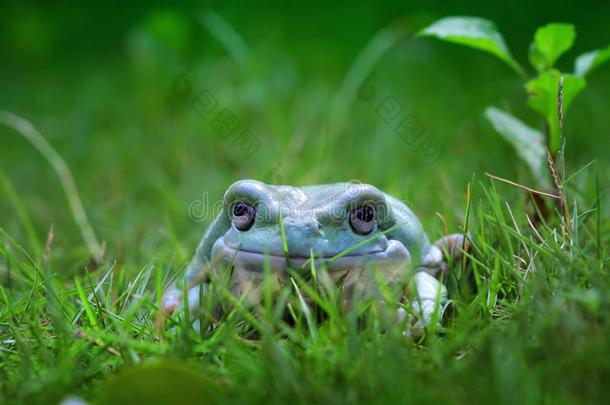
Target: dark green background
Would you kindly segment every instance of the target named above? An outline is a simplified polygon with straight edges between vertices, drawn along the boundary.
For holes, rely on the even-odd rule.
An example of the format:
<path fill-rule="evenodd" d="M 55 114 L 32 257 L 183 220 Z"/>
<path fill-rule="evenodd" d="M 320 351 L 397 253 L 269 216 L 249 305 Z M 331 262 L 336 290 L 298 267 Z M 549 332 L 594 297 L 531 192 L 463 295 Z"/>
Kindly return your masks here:
<path fill-rule="evenodd" d="M 189 219 L 188 206 L 208 191 L 211 201 L 219 199 L 227 185 L 240 178 L 276 178 L 295 185 L 356 179 L 371 183 L 411 203 L 433 234 L 442 227 L 435 213 L 440 212 L 454 229 L 461 223 L 467 182 L 475 175 L 475 184 L 484 178 L 485 171 L 531 185 L 535 184 L 509 145 L 496 134 L 481 114 L 488 104 L 503 107 L 539 129 L 542 121 L 525 105 L 526 95 L 519 77 L 507 66 L 488 54 L 430 39 L 404 38 L 377 63 L 372 81 L 378 92 L 373 102 L 358 100 L 348 110 L 347 126 L 329 143 L 328 124 L 333 118 L 332 104 L 344 78 L 361 49 L 382 27 L 404 17 L 413 31 L 438 18 L 450 15 L 484 16 L 496 22 L 517 61 L 527 67 L 527 50 L 536 27 L 554 21 L 575 23 L 578 34 L 574 48 L 559 59 L 558 68 L 570 73 L 576 55 L 610 44 L 610 3 L 602 1 L 572 2 L 410 2 L 330 3 L 238 2 L 138 3 L 122 2 L 74 3 L 62 1 L 52 4 L 44 2 L 4 2 L 0 16 L 0 107 L 25 116 L 46 136 L 71 167 L 94 228 L 107 243 L 109 256 L 137 263 L 153 255 L 168 255 L 178 248 L 180 260 L 188 258 L 205 226 Z M 56 175 L 36 151 L 12 131 L 0 127 L 0 168 L 8 177 L 32 217 L 41 241 L 52 222 L 56 231 L 55 256 L 73 265 L 87 258 Z M 567 165 L 570 172 L 594 159 L 609 162 L 610 64 L 589 75 L 587 89 L 577 98 L 566 118 Z M 262 147 L 247 160 L 190 108 L 189 99 L 172 91 L 172 82 L 186 71 L 194 92 L 206 88 L 262 141 Z M 422 154 L 405 144 L 375 112 L 379 104 L 386 96 L 394 96 L 446 150 L 434 164 L 427 164 Z M 224 18 L 245 41 L 252 57 L 246 63 L 238 63 L 197 19 L 208 6 Z M 0 225 L 25 244 L 25 238 L 8 199 L 0 197 Z M 173 232 L 176 244 L 168 247 Z"/>

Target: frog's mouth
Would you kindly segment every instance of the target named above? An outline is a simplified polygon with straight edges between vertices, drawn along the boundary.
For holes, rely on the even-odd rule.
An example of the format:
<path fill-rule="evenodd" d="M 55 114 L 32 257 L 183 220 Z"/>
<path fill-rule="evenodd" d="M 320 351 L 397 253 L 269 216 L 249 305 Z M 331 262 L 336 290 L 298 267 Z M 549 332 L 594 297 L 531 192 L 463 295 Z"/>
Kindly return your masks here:
<path fill-rule="evenodd" d="M 238 294 L 248 291 L 248 285 L 252 283 L 256 284 L 263 279 L 263 270 L 267 265 L 273 273 L 277 273 L 281 278 L 286 276 L 288 268 L 304 272 L 311 272 L 311 258 L 300 256 L 283 256 L 254 251 L 245 250 L 228 246 L 223 239 L 219 238 L 213 246 L 211 262 L 215 265 L 221 262 L 226 266 L 234 268 L 235 283 L 231 290 Z M 383 270 L 388 276 L 396 278 L 403 275 L 411 261 L 411 256 L 407 248 L 400 242 L 396 240 L 388 240 L 385 250 L 359 254 L 352 252 L 342 256 L 338 254 L 331 257 L 315 257 L 314 262 L 316 269 L 325 268 L 332 273 L 333 278 L 346 276 L 345 286 L 352 284 L 359 279 L 357 273 L 363 274 L 358 270 L 365 270 L 369 268 Z M 181 303 L 181 290 L 172 289 L 164 295 L 163 308 L 166 313 L 172 313 Z M 189 291 L 189 304 L 192 310 L 199 305 L 199 287 L 197 286 Z M 348 273 L 355 277 L 347 277 Z"/>
<path fill-rule="evenodd" d="M 262 272 L 266 265 L 274 272 L 282 272 L 289 269 L 310 271 L 312 259 L 308 257 L 276 255 L 257 251 L 246 250 L 228 246 L 221 237 L 215 243 L 212 252 L 212 257 L 221 259 L 228 265 L 232 265 L 236 268 L 254 272 Z M 329 271 L 340 271 L 360 269 L 368 266 L 381 268 L 402 266 L 406 267 L 411 262 L 411 257 L 407 248 L 400 242 L 396 240 L 389 240 L 385 250 L 371 253 L 348 253 L 344 255 L 340 253 L 330 257 L 314 257 L 314 264 L 316 268 L 324 267 Z"/>

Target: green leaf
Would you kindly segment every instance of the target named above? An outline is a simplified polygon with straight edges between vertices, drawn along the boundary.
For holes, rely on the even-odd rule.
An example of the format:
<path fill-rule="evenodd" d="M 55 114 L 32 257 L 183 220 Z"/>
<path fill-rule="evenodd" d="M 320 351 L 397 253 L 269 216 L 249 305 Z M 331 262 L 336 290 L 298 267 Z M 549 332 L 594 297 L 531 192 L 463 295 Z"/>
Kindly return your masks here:
<path fill-rule="evenodd" d="M 574 26 L 570 24 L 560 23 L 551 23 L 538 28 L 534 36 L 534 41 L 530 44 L 529 53 L 529 58 L 530 62 L 539 73 L 552 67 L 560 56 L 572 47 L 576 34 Z"/>
<path fill-rule="evenodd" d="M 494 23 L 488 20 L 476 17 L 448 17 L 437 21 L 420 31 L 418 35 L 434 37 L 450 42 L 463 45 L 484 51 L 492 54 L 499 58 L 508 64 L 519 73 L 523 75 L 523 70 L 516 60 L 512 56 L 502 36 L 497 30 Z"/>
<path fill-rule="evenodd" d="M 546 149 L 544 143 L 544 135 L 539 131 L 526 125 L 526 124 L 509 114 L 495 107 L 488 107 L 485 111 L 485 116 L 491 123 L 496 131 L 515 148 L 518 155 L 528 166 L 535 177 L 544 185 L 548 182 L 546 167 Z"/>
<path fill-rule="evenodd" d="M 558 86 L 561 73 L 554 69 L 549 69 L 526 83 L 526 89 L 528 93 L 528 105 L 543 116 L 547 123 L 549 130 L 549 143 L 551 152 L 555 153 L 559 148 L 560 140 L 558 114 Z M 568 74 L 564 74 L 563 99 L 562 103 L 563 107 L 564 117 L 575 96 L 584 89 L 586 82 L 584 78 Z"/>
<path fill-rule="evenodd" d="M 599 66 L 610 59 L 610 45 L 606 49 L 598 49 L 578 56 L 575 62 L 575 67 L 574 74 L 577 76 L 584 76 L 586 75 Z"/>

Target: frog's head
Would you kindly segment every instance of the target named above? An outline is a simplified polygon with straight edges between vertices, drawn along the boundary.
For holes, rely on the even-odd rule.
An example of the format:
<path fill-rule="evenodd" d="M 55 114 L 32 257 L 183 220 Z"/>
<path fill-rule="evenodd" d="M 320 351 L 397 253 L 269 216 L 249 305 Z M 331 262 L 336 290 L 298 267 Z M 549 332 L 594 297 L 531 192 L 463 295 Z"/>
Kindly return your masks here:
<path fill-rule="evenodd" d="M 347 183 L 302 187 L 270 185 L 254 180 L 242 180 L 231 185 L 225 193 L 222 210 L 208 239 L 209 258 L 219 258 L 248 273 L 260 273 L 267 263 L 274 272 L 285 272 L 286 268 L 309 270 L 308 264 L 313 255 L 318 265 L 324 263 L 329 272 L 361 269 L 372 266 L 386 270 L 406 269 L 413 256 L 419 256 L 427 241 L 418 219 L 402 204 L 370 185 Z"/>
<path fill-rule="evenodd" d="M 317 269 L 323 264 L 333 279 L 341 279 L 344 286 L 351 287 L 345 291 L 356 291 L 371 284 L 366 281 L 373 280 L 380 269 L 389 282 L 401 280 L 410 263 L 421 265 L 420 260 L 432 250 L 419 220 L 406 205 L 370 185 L 347 183 L 301 187 L 270 185 L 254 180 L 241 180 L 230 186 L 224 195 L 221 211 L 206 232 L 188 269 L 185 280 L 190 288 L 188 301 L 191 309 L 197 307 L 200 294 L 198 284 L 206 278 L 208 263 L 217 268 L 234 267 L 231 290 L 240 295 L 249 290 L 247 296 L 256 300 L 256 288 L 249 288 L 259 283 L 267 266 L 280 279 L 285 278 L 288 269 L 310 272 L 311 256 Z M 164 294 L 163 309 L 170 314 L 181 302 L 181 290 L 173 288 Z"/>

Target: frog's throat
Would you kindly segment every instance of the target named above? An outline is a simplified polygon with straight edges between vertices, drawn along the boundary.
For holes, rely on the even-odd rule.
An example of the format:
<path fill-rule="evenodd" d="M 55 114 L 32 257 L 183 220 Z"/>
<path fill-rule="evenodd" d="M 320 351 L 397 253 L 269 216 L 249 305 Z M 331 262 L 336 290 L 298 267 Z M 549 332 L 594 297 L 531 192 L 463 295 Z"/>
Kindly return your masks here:
<path fill-rule="evenodd" d="M 285 271 L 289 268 L 297 270 L 309 270 L 311 265 L 311 258 L 272 255 L 265 253 L 238 249 L 228 246 L 221 237 L 214 243 L 211 257 L 220 259 L 227 265 L 232 265 L 238 268 L 256 272 L 262 272 L 265 265 L 269 265 L 272 272 Z M 411 256 L 408 250 L 399 240 L 389 240 L 385 251 L 363 254 L 350 253 L 340 257 L 319 257 L 314 259 L 316 268 L 323 266 L 329 271 L 337 271 L 352 270 L 366 267 L 381 268 L 407 268 L 411 261 Z"/>

